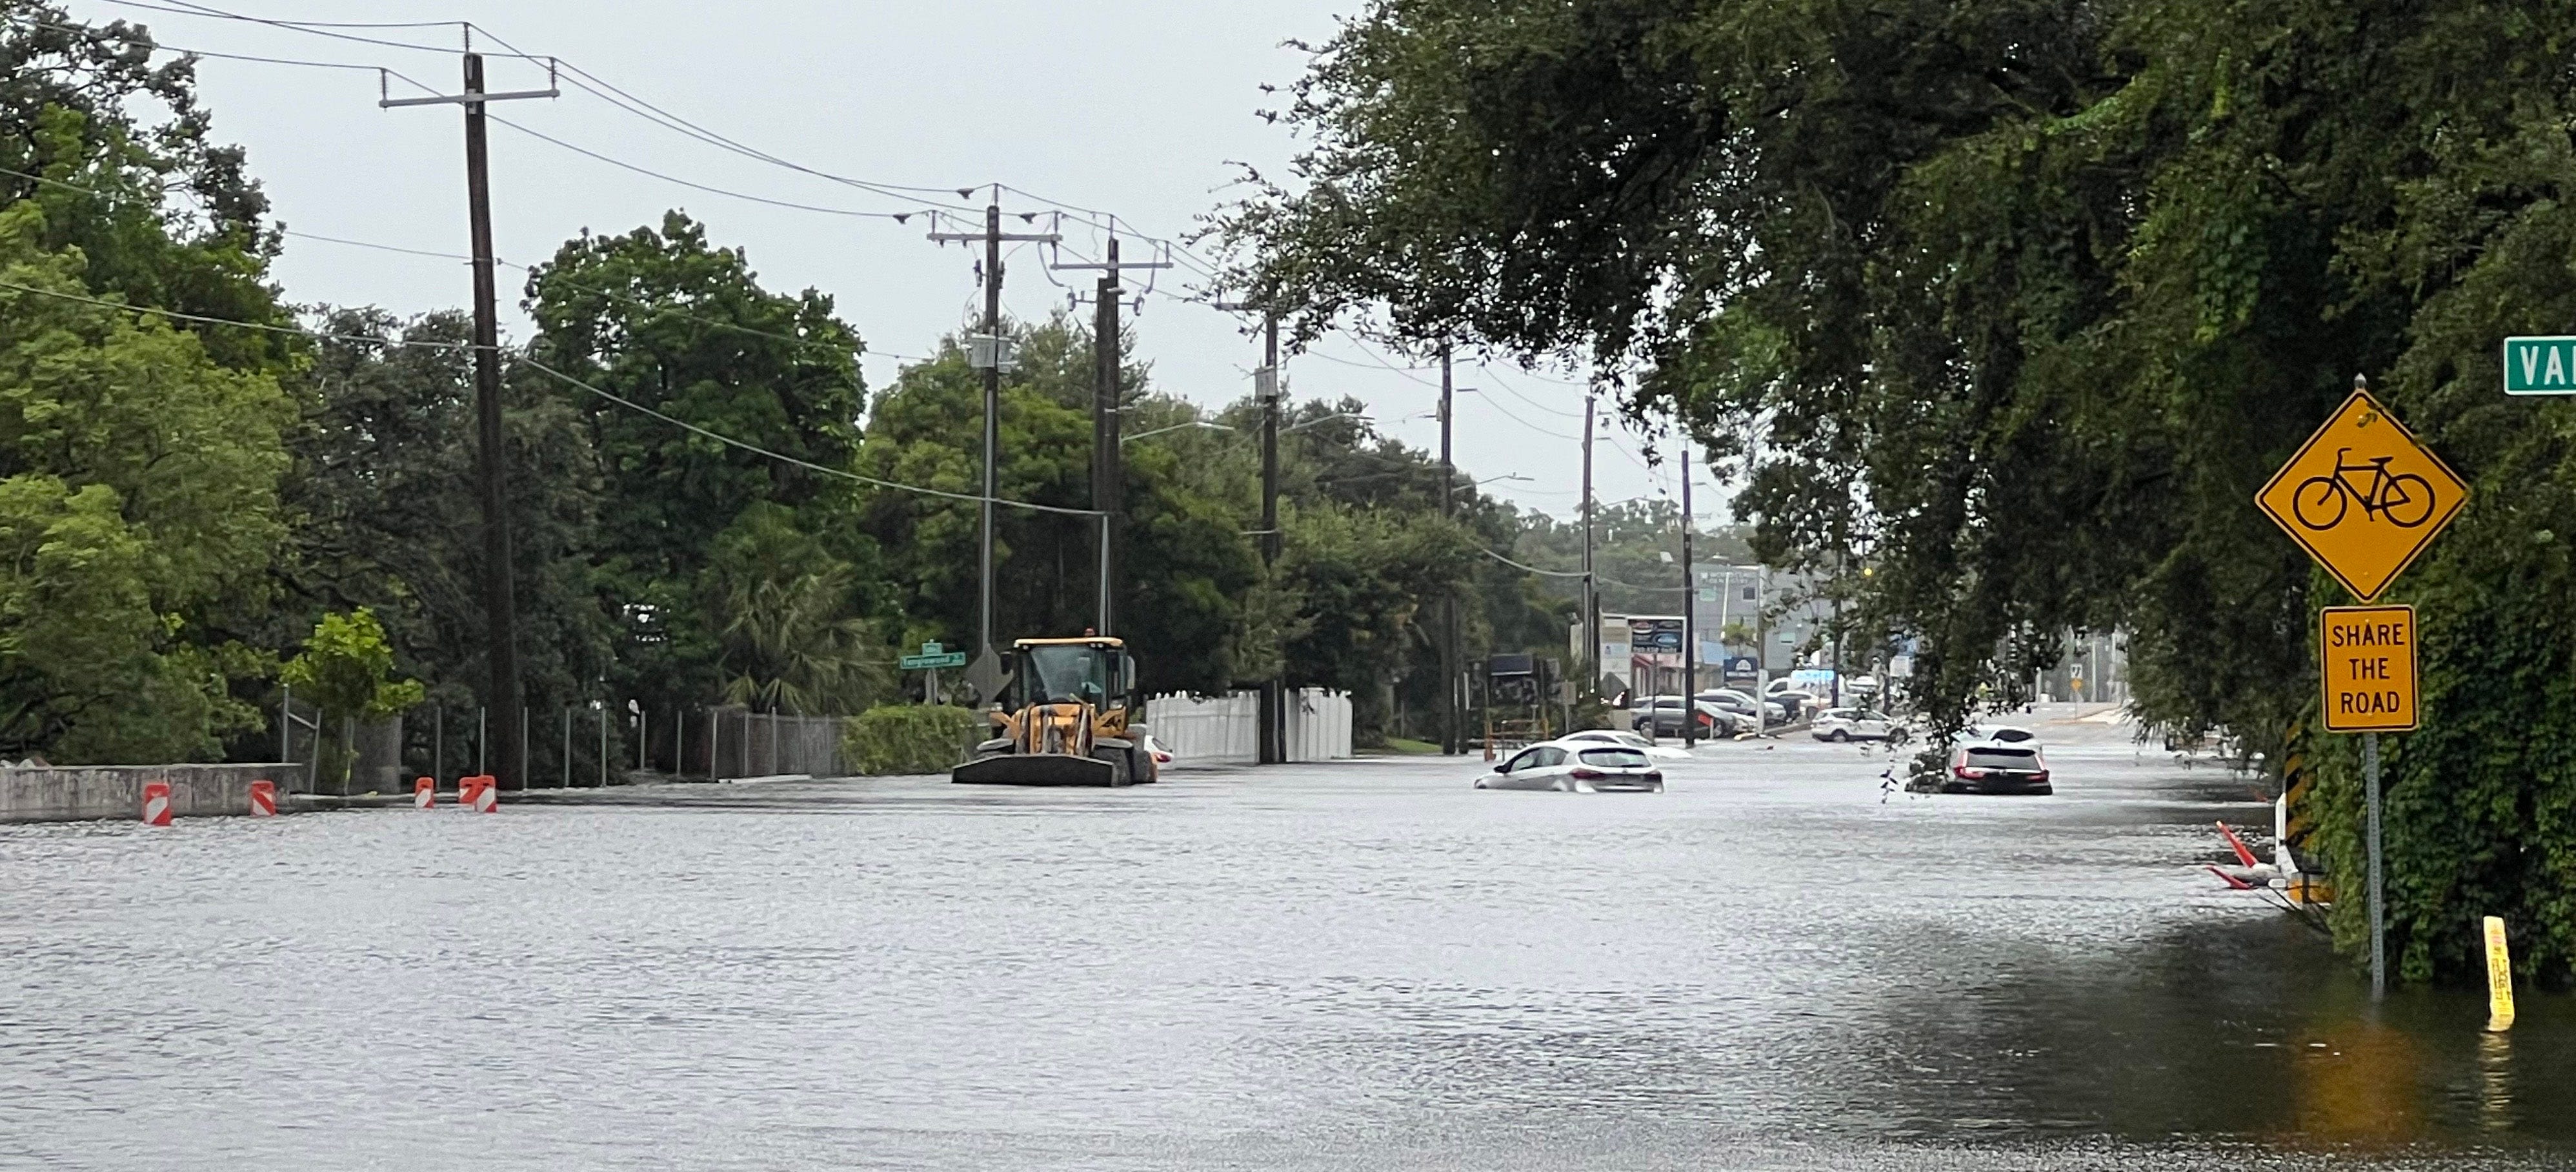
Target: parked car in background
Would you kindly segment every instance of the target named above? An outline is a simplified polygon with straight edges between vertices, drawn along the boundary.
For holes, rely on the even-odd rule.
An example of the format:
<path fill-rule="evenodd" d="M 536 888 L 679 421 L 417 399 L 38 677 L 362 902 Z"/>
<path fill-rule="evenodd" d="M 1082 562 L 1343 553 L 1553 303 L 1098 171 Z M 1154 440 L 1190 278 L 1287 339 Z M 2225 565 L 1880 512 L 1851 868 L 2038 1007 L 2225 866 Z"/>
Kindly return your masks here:
<path fill-rule="evenodd" d="M 1794 719 L 1800 707 L 1796 702 L 1775 697 L 1758 700 L 1741 690 L 1723 688 L 1701 691 L 1696 698 L 1700 701 L 1731 713 L 1748 723 L 1758 720 L 1763 727 L 1786 723 Z"/>
<path fill-rule="evenodd" d="M 1821 696 L 1806 690 L 1800 685 L 1784 677 L 1770 682 L 1764 689 L 1763 696 L 1766 701 L 1778 702 L 1791 708 L 1790 719 L 1794 720 L 1814 712 L 1826 706 L 1826 702 Z"/>
<path fill-rule="evenodd" d="M 1815 739 L 1834 742 L 1862 740 L 1889 740 L 1903 730 L 1884 714 L 1867 708 L 1828 708 L 1817 716 L 1810 730 Z"/>
<path fill-rule="evenodd" d="M 1475 781 L 1475 788 L 1586 793 L 1621 792 L 1663 792 L 1665 779 L 1643 751 L 1630 747 L 1562 740 L 1528 747 L 1496 766 L 1493 772 Z"/>
<path fill-rule="evenodd" d="M 1964 729 L 1953 748 L 1948 773 L 1941 786 L 1945 792 L 2053 794 L 2051 775 L 2038 738 L 2028 730 L 2012 727 Z"/>
<path fill-rule="evenodd" d="M 1691 755 L 1681 748 L 1657 744 L 1633 731 L 1608 729 L 1575 732 L 1559 738 L 1560 742 L 1630 748 L 1644 753 L 1653 759 L 1689 759 Z"/>
<path fill-rule="evenodd" d="M 1684 709 L 1682 699 L 1677 696 L 1657 696 L 1639 700 L 1630 710 L 1631 729 L 1657 736 L 1681 736 Z M 1701 735 L 1730 736 L 1741 730 L 1742 724 L 1733 715 L 1707 703 L 1694 703 L 1692 707 Z"/>

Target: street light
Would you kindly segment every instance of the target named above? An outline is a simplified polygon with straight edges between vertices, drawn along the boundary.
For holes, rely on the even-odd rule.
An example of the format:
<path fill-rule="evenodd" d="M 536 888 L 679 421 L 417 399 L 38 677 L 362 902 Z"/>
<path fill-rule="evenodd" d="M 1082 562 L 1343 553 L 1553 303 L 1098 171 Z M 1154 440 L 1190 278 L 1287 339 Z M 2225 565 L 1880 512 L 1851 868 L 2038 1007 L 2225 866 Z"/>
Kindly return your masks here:
<path fill-rule="evenodd" d="M 1124 436 L 1119 441 L 1121 445 L 1140 439 L 1169 432 L 1194 428 L 1217 431 L 1232 432 L 1232 427 L 1203 420 L 1192 420 L 1181 423 Z"/>
<path fill-rule="evenodd" d="M 1282 433 L 1290 432 L 1340 419 L 1350 419 L 1374 423 L 1374 417 L 1364 413 L 1339 412 L 1319 417 L 1280 429 Z"/>

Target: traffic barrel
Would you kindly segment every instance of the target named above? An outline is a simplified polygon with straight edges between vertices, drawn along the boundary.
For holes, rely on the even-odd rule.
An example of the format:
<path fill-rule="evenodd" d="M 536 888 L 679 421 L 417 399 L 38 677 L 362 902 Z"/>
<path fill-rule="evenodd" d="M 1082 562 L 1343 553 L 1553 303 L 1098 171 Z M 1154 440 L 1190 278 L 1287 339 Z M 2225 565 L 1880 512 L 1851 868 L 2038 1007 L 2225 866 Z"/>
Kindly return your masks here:
<path fill-rule="evenodd" d="M 172 821 L 171 804 L 171 787 L 166 780 L 145 782 L 142 791 L 142 819 L 148 826 L 170 826 Z"/>
<path fill-rule="evenodd" d="M 418 809 L 427 810 L 435 807 L 435 799 L 436 783 L 433 777 L 423 776 L 415 780 L 415 804 Z"/>
<path fill-rule="evenodd" d="M 270 817 L 276 814 L 275 786 L 268 778 L 251 781 L 249 789 L 249 815 L 256 817 Z"/>
<path fill-rule="evenodd" d="M 480 775 L 462 779 L 467 789 L 461 800 L 473 810 L 480 813 L 497 813 L 497 794 L 496 779 L 490 775 Z"/>

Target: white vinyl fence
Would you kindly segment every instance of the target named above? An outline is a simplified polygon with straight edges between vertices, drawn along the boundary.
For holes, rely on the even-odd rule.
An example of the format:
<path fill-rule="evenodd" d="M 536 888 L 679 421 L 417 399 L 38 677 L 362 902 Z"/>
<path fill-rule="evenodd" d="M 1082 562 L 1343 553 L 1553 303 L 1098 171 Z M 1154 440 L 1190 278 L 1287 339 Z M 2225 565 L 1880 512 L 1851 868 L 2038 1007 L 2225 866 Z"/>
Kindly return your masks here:
<path fill-rule="evenodd" d="M 1347 759 L 1353 757 L 1352 704 L 1347 694 L 1315 688 L 1290 692 L 1287 697 L 1286 726 L 1286 748 L 1288 759 L 1293 762 L 1320 761 Z"/>
<path fill-rule="evenodd" d="M 1258 761 L 1258 693 L 1241 690 L 1220 696 L 1201 698 L 1178 694 L 1149 699 L 1146 722 L 1153 736 L 1175 755 L 1175 766 L 1207 764 L 1252 764 Z M 1351 704 L 1348 695 L 1311 687 L 1287 693 L 1286 745 L 1290 761 L 1319 761 L 1352 757 Z"/>

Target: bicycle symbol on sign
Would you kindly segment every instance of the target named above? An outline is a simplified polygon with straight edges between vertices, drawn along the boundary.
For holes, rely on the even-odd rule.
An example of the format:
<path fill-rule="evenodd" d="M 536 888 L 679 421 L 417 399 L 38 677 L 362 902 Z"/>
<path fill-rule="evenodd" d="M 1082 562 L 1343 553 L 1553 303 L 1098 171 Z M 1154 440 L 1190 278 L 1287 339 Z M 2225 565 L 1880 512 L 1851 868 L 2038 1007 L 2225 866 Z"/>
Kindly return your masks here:
<path fill-rule="evenodd" d="M 2433 488 L 2427 478 L 2411 473 L 2390 473 L 2387 466 L 2394 456 L 2380 456 L 2363 463 L 2347 463 L 2344 458 L 2351 448 L 2338 448 L 2334 473 L 2316 475 L 2300 481 L 2292 496 L 2292 512 L 2301 525 L 2312 530 L 2331 530 L 2341 523 L 2356 502 L 2370 519 L 2384 519 L 2401 528 L 2416 528 L 2429 521 L 2436 503 Z M 2370 473 L 2368 481 L 2360 483 L 2346 477 L 2346 473 Z"/>

